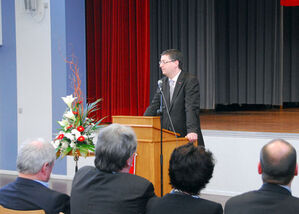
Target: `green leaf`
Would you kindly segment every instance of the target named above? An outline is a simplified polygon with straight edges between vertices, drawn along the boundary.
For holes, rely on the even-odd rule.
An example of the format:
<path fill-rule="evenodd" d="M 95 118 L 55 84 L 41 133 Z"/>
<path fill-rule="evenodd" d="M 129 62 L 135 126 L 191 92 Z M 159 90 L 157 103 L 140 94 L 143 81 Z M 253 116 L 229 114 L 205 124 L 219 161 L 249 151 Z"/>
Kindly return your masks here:
<path fill-rule="evenodd" d="M 71 151 L 73 150 L 71 149 L 73 148 L 69 147 L 67 148 L 61 152 L 61 159 L 62 159 Z"/>
<path fill-rule="evenodd" d="M 95 148 L 94 145 L 87 144 L 83 144 L 79 146 L 86 149 L 94 149 Z"/>
<path fill-rule="evenodd" d="M 93 141 L 90 139 L 85 140 L 87 141 L 87 145 L 90 145 L 88 146 L 92 145 L 94 148 Z"/>
<path fill-rule="evenodd" d="M 86 145 L 90 151 L 95 152 L 95 146 L 93 145 L 89 145 L 91 144 L 87 145 L 89 144 Z"/>
<path fill-rule="evenodd" d="M 80 152 L 81 156 L 86 157 L 88 153 L 88 149 L 82 147 L 78 147 L 78 148 Z"/>
<path fill-rule="evenodd" d="M 95 151 L 95 147 L 96 146 L 87 144 L 83 144 L 77 147 L 84 150 L 88 153 L 89 151 L 94 152 Z"/>
<path fill-rule="evenodd" d="M 98 130 L 98 129 L 106 127 L 108 125 L 98 125 L 98 124 L 92 128 L 93 131 Z"/>

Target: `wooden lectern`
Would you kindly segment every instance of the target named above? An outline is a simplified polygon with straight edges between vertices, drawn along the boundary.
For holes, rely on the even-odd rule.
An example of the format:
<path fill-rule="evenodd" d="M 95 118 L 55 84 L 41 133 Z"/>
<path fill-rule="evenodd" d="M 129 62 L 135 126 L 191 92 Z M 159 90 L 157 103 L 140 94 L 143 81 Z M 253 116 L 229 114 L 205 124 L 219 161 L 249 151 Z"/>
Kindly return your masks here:
<path fill-rule="evenodd" d="M 160 117 L 138 116 L 112 116 L 112 122 L 129 126 L 133 128 L 136 134 L 138 143 L 137 147 L 136 168 L 136 174 L 145 178 L 146 178 L 152 182 L 154 186 L 156 195 L 159 196 L 161 195 L 160 170 L 160 150 L 161 152 L 160 143 Z M 170 157 L 173 150 L 177 147 L 187 143 L 189 141 L 185 138 L 177 138 L 173 132 L 163 129 L 163 193 L 165 194 L 170 192 L 171 188 L 168 174 L 169 162 Z"/>

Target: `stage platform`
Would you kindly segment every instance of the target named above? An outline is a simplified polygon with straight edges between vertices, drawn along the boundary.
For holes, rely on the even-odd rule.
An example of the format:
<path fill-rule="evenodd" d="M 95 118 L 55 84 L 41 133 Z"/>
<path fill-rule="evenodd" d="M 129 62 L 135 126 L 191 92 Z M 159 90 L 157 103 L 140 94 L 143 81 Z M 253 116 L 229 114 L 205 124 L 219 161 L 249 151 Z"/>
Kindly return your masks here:
<path fill-rule="evenodd" d="M 217 112 L 213 111 L 205 112 L 201 113 L 200 117 L 201 119 L 201 125 L 202 129 L 207 130 L 216 130 L 235 131 L 258 132 L 283 133 L 299 133 L 299 108 L 289 108 L 287 109 L 274 109 L 255 111 L 221 111 Z"/>
<path fill-rule="evenodd" d="M 244 111 L 210 112 L 205 112 L 201 114 L 201 125 L 206 147 L 213 152 L 216 160 L 216 164 L 213 177 L 203 193 L 232 196 L 248 191 L 259 188 L 262 184 L 261 176 L 257 172 L 257 166 L 259 159 L 259 153 L 263 145 L 275 138 L 281 138 L 286 140 L 292 144 L 299 153 L 299 108 L 291 108 L 287 109 L 274 109 L 259 111 Z M 295 176 L 292 186 L 293 194 L 298 197 L 299 195 L 299 178 Z"/>

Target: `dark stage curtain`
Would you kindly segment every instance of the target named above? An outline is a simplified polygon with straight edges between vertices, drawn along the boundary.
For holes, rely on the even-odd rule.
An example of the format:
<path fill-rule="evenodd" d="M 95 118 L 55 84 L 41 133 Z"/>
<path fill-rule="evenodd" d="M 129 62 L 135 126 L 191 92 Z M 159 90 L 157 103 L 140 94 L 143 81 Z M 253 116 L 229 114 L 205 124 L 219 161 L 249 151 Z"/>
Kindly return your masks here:
<path fill-rule="evenodd" d="M 299 83 L 298 85 L 299 79 L 299 6 L 295 7 L 283 7 L 284 21 L 284 57 L 283 68 L 284 72 L 283 81 L 284 85 L 283 90 L 283 102 L 299 102 Z M 299 5 L 299 0 L 297 4 Z"/>
<path fill-rule="evenodd" d="M 87 96 L 89 102 L 93 101 L 98 98 L 103 98 L 101 110 L 97 112 L 97 117 L 101 118 L 108 115 L 106 122 L 111 122 L 111 115 L 142 115 L 149 103 L 149 75 L 150 67 L 149 62 L 150 58 L 149 33 L 149 0 L 86 0 L 87 51 Z"/>
<path fill-rule="evenodd" d="M 216 104 L 263 104 L 282 105 L 282 77 L 283 73 L 282 64 L 282 8 L 279 1 L 259 0 L 232 0 L 228 1 L 216 0 L 216 92 Z"/>
<path fill-rule="evenodd" d="M 151 0 L 151 69 L 151 98 L 155 91 L 158 79 L 162 77 L 158 66 L 159 54 L 164 50 L 170 48 L 178 48 L 183 52 L 185 60 L 185 69 L 197 75 L 200 83 L 201 101 L 201 108 L 208 109 L 214 108 L 216 104 L 256 104 L 281 105 L 285 102 L 299 102 L 299 84 L 297 84 L 299 76 L 298 61 L 299 54 L 298 39 L 298 7 L 287 8 L 280 5 L 280 0 L 162 0 Z"/>
<path fill-rule="evenodd" d="M 215 54 L 214 9 L 214 0 L 151 0 L 150 3 L 150 47 L 151 53 L 150 60 L 151 99 L 157 87 L 157 82 L 162 76 L 158 63 L 161 52 L 167 49 L 175 48 L 182 51 L 184 58 L 184 62 L 183 69 L 197 76 L 200 84 L 201 101 L 201 108 L 209 109 L 214 108 L 215 94 Z"/>

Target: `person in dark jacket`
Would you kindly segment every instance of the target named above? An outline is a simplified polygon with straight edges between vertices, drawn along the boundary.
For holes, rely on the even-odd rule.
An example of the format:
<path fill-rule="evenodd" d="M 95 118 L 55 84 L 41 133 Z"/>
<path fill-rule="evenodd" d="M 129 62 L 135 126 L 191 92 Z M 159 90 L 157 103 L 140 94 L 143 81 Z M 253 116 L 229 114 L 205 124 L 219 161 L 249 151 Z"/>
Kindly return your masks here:
<path fill-rule="evenodd" d="M 178 50 L 174 49 L 170 49 L 162 52 L 159 64 L 164 76 L 161 80 L 161 89 L 163 92 L 163 105 L 164 107 L 162 115 L 163 123 L 162 128 L 178 133 L 182 137 L 186 137 L 191 142 L 197 141 L 199 145 L 205 146 L 200 126 L 200 100 L 199 83 L 197 77 L 188 72 L 187 72 L 182 69 L 183 60 L 182 53 Z M 160 89 L 158 87 L 151 103 L 144 113 L 144 116 L 157 116 L 158 114 L 157 110 L 160 108 Z"/>
<path fill-rule="evenodd" d="M 143 214 L 147 203 L 149 199 L 155 196 L 153 184 L 149 181 L 139 176 L 128 173 L 134 157 L 137 145 L 136 138 L 134 131 L 129 127 L 117 124 L 112 124 L 100 131 L 97 141 L 95 155 L 95 167 L 91 166 L 86 166 L 79 169 L 75 176 L 72 184 L 71 199 L 71 206 L 72 214 Z"/>
<path fill-rule="evenodd" d="M 22 210 L 43 210 L 48 214 L 55 214 L 61 212 L 68 214 L 70 211 L 70 197 L 66 194 L 55 191 L 48 188 L 48 183 L 54 164 L 56 157 L 56 153 L 54 148 L 51 143 L 43 141 L 42 139 L 24 142 L 20 148 L 17 159 L 17 167 L 19 174 L 16 180 L 0 189 L 0 205 L 9 209 Z"/>
<path fill-rule="evenodd" d="M 258 165 L 258 170 L 259 174 L 262 174 L 263 186 L 258 190 L 252 191 L 233 197 L 226 202 L 225 209 L 225 214 L 294 214 L 299 214 L 299 198 L 292 196 L 291 189 L 291 184 L 294 177 L 298 172 L 298 168 L 296 160 L 296 151 L 294 147 L 286 141 L 281 139 L 277 139 L 270 142 L 263 147 L 260 154 L 260 161 Z"/>
<path fill-rule="evenodd" d="M 170 182 L 173 188 L 171 192 L 160 198 L 154 198 L 150 200 L 147 206 L 146 214 L 163 214 L 167 213 L 176 214 L 198 214 L 202 213 L 207 214 L 223 214 L 223 209 L 221 204 L 212 201 L 206 200 L 200 197 L 200 191 L 204 188 L 211 178 L 214 170 L 214 160 L 211 152 L 207 151 L 203 146 L 195 146 L 191 143 L 176 148 L 172 153 L 169 165 L 169 170 Z"/>

